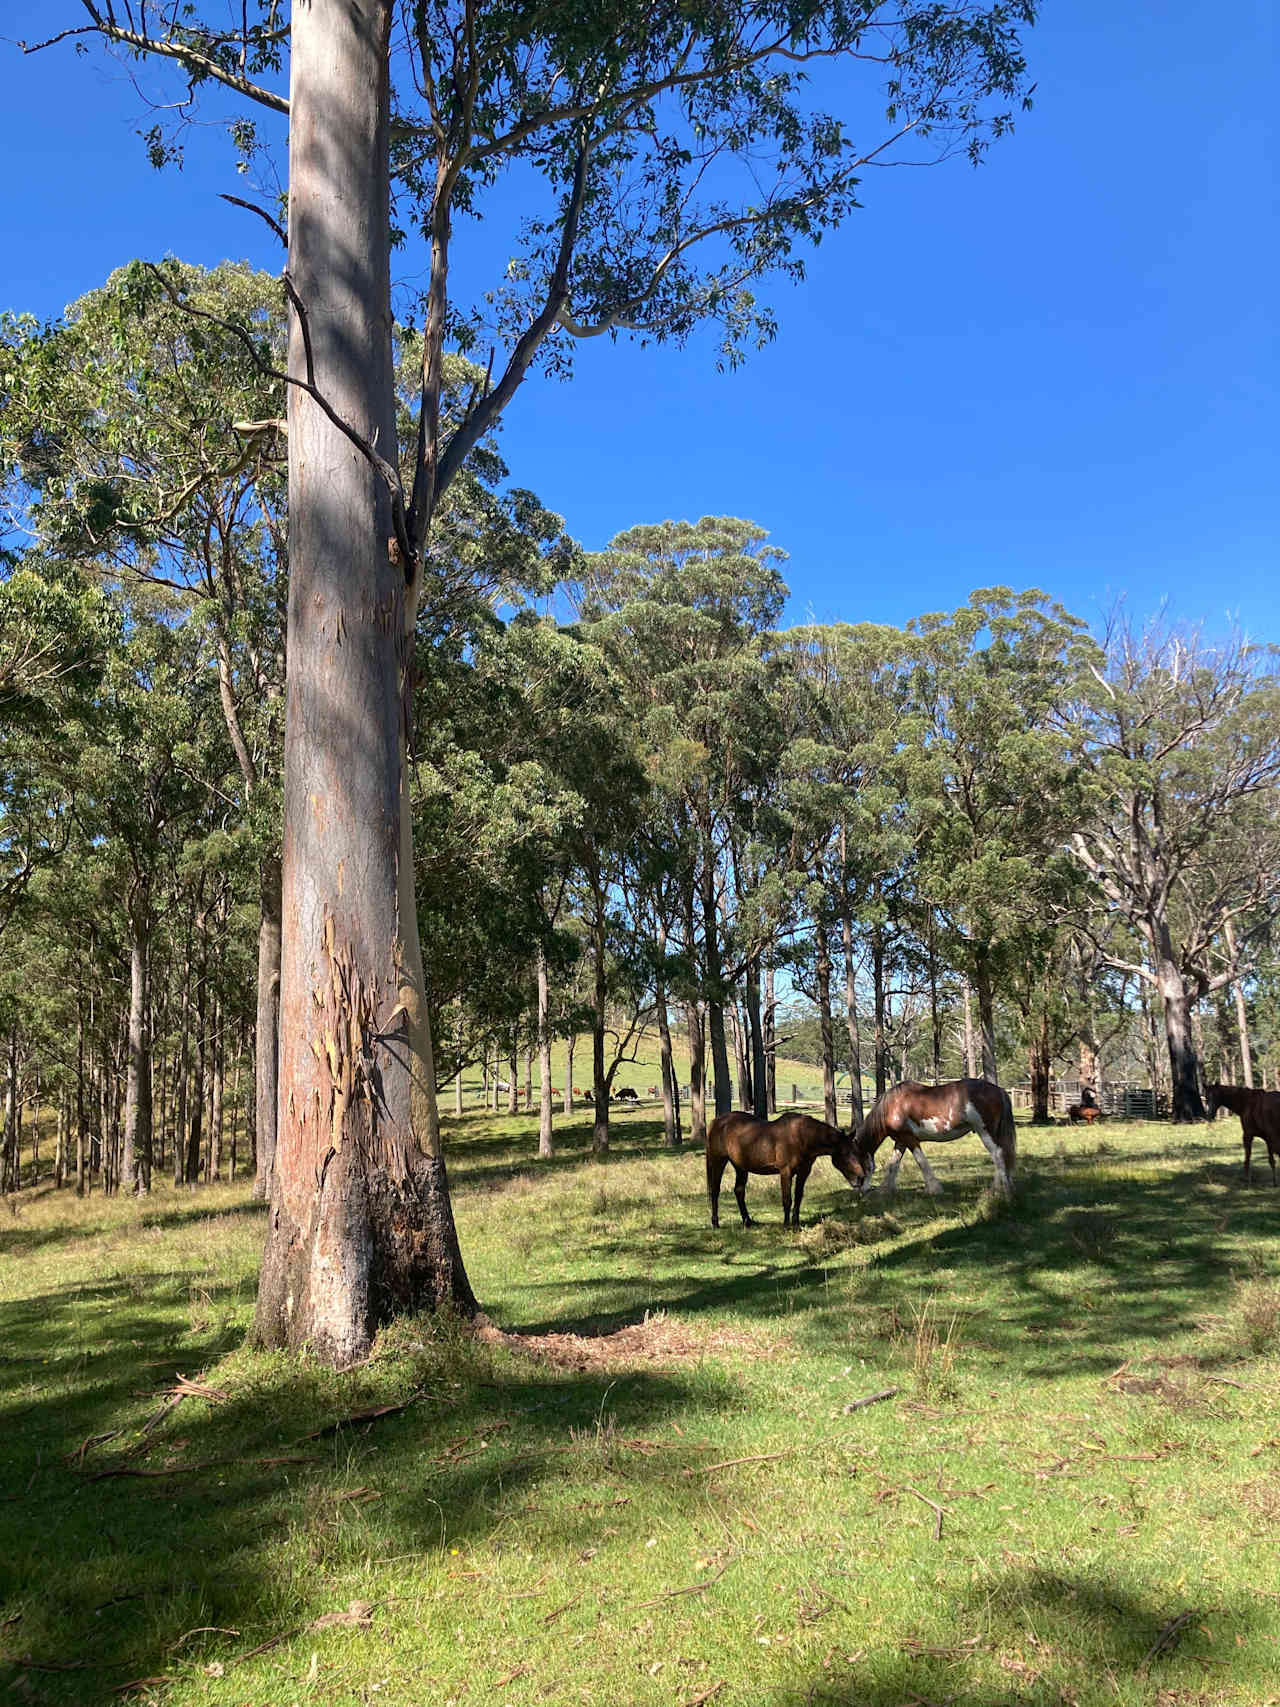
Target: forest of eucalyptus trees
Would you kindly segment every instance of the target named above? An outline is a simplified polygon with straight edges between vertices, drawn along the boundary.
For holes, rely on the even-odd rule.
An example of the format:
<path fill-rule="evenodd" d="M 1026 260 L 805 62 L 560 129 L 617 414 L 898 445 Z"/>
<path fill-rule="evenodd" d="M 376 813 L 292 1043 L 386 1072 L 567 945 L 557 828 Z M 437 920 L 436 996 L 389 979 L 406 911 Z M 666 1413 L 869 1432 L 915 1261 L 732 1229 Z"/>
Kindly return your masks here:
<path fill-rule="evenodd" d="M 777 1014 L 820 1076 L 828 1120 L 847 1119 L 886 1081 L 964 1069 L 1031 1086 L 1034 1114 L 1047 1114 L 1050 1076 L 1068 1066 L 1096 1084 L 1111 1057 L 1144 1061 L 1176 1119 L 1200 1116 L 1199 1069 L 1245 1081 L 1280 1069 L 1273 928 L 1280 905 L 1280 687 L 1269 647 L 1116 619 L 1098 635 L 1042 593 L 981 589 L 949 613 L 923 613 L 900 630 L 857 622 L 855 569 L 847 622 L 784 627 L 784 554 L 757 523 L 725 517 L 634 525 L 587 554 L 482 440 L 437 515 L 412 677 L 410 796 L 436 1101 L 460 1109 L 462 1077 L 478 1073 L 516 1109 L 520 1076 L 538 1085 L 537 1152 L 551 1154 L 556 1113 L 588 1081 L 597 1151 L 608 1148 L 611 1091 L 643 1027 L 659 1038 L 666 1138 L 700 1140 L 710 1111 L 773 1106 Z M 254 1168 L 260 1196 L 269 1192 L 276 1119 L 287 515 L 279 387 L 263 373 L 285 336 L 280 285 L 238 266 L 202 270 L 127 268 L 49 327 L 14 318 L 0 326 L 5 492 L 12 550 L 0 585 L 0 983 L 6 1189 L 40 1174 L 86 1189 L 146 1191 L 159 1167 L 185 1185 Z M 461 411 L 477 375 L 460 359 L 448 365 L 441 409 Z M 552 1039 L 583 1039 L 565 1083 L 551 1084 Z M 405 409 L 420 351 L 409 331 L 396 344 Z"/>

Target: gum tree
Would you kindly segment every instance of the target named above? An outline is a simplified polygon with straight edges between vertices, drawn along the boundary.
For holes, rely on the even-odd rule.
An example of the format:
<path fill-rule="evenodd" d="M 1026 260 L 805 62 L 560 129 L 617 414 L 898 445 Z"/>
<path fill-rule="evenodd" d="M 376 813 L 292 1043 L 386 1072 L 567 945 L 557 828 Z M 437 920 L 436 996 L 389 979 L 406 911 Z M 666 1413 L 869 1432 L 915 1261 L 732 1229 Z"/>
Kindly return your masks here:
<path fill-rule="evenodd" d="M 726 360 L 773 326 L 750 292 L 764 273 L 800 274 L 802 248 L 855 207 L 859 181 L 874 164 L 981 148 L 1006 128 L 1026 82 L 1018 31 L 1033 20 L 1033 0 L 899 8 L 874 0 L 826 5 L 479 6 L 472 0 L 311 0 L 287 17 L 279 0 L 186 7 L 169 0 L 86 0 L 74 11 L 62 36 L 99 37 L 126 53 L 175 62 L 192 93 L 212 83 L 289 122 L 289 676 L 286 705 L 279 1149 L 256 1324 L 262 1343 L 301 1346 L 338 1365 L 364 1356 L 378 1323 L 395 1310 L 450 1301 L 466 1313 L 477 1307 L 458 1250 L 440 1145 L 425 979 L 415 917 L 406 740 L 412 641 L 418 607 L 432 580 L 431 522 L 443 492 L 538 361 L 563 370 L 573 340 L 620 333 L 678 342 L 705 320 L 721 327 Z M 420 407 L 409 482 L 399 475 L 391 334 L 390 258 L 393 188 L 397 226 L 422 238 L 428 250 Z M 507 173 L 517 179 L 524 221 L 485 308 L 453 300 L 453 244 Z M 461 422 L 443 430 L 440 403 L 446 342 L 494 350 L 493 364 Z M 820 80 L 862 107 L 847 118 L 822 111 L 807 75 L 828 68 Z M 158 159 L 174 144 L 155 129 L 150 142 Z M 251 119 L 235 129 L 242 145 L 254 140 Z"/>
<path fill-rule="evenodd" d="M 1132 975 L 1161 1000 L 1176 1122 L 1204 1118 L 1192 1014 L 1197 1002 L 1253 969 L 1280 912 L 1280 673 L 1275 650 L 1239 638 L 1214 648 L 1192 635 L 1155 629 L 1139 632 L 1117 620 L 1106 638 L 1106 663 L 1089 678 L 1091 691 L 1077 711 L 1076 735 L 1096 782 L 1094 809 L 1072 837 L 1073 851 L 1105 900 L 1108 913 L 1142 943 L 1142 959 L 1128 959 L 1104 939 L 1101 950 L 1105 963 Z"/>

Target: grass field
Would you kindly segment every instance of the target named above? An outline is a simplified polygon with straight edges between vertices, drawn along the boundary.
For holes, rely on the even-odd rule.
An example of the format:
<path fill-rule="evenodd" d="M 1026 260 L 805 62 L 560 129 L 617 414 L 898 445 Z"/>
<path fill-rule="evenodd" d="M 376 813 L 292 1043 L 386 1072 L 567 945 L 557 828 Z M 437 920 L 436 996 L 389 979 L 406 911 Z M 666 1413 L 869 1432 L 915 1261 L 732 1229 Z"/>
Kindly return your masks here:
<path fill-rule="evenodd" d="M 457 1217 L 474 1286 L 510 1343 L 477 1344 L 451 1324 L 417 1319 L 386 1333 L 369 1365 L 341 1376 L 244 1350 L 263 1215 L 238 1185 L 130 1202 L 28 1196 L 0 1229 L 0 1693 L 17 1702 L 107 1702 L 120 1691 L 171 1703 L 659 1704 L 663 1707 L 1058 1707 L 1280 1703 L 1280 1190 L 1242 1186 L 1238 1122 L 1181 1131 L 1155 1125 L 1020 1131 L 1020 1188 L 1010 1208 L 987 1195 L 991 1165 L 975 1141 L 933 1150 L 946 1197 L 927 1199 L 909 1161 L 895 1202 L 856 1201 L 825 1163 L 813 1174 L 801 1233 L 784 1233 L 775 1181 L 749 1186 L 758 1228 L 708 1227 L 701 1155 L 665 1153 L 653 1111 L 619 1114 L 607 1163 L 588 1159 L 589 1122 L 559 1126 L 557 1159 L 537 1165 L 529 1120 L 469 1116 L 449 1134 Z"/>

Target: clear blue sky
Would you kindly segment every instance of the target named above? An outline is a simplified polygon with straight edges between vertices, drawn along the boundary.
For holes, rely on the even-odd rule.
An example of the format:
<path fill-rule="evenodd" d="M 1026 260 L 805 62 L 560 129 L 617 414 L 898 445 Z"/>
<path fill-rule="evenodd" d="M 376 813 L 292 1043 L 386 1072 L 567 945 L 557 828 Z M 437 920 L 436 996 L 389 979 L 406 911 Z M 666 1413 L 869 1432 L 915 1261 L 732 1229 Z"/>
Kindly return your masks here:
<path fill-rule="evenodd" d="M 509 409 L 502 445 L 516 480 L 535 489 L 589 548 L 634 522 L 726 512 L 756 519 L 790 555 L 791 617 L 902 622 L 922 611 L 954 607 L 977 585 L 1040 586 L 1092 622 L 1120 596 L 1139 618 L 1169 599 L 1174 616 L 1218 632 L 1235 618 L 1257 638 L 1279 641 L 1280 229 L 1276 206 L 1280 28 L 1273 0 L 1244 0 L 1224 13 L 1184 0 L 1149 9 L 1103 0 L 1051 0 L 1028 41 L 1037 105 L 977 172 L 963 162 L 869 175 L 862 210 L 811 258 L 808 283 L 769 291 L 782 323 L 777 342 L 735 374 L 717 375 L 709 338 L 678 352 L 596 342 L 582 349 L 574 382 L 529 384 Z M 212 263 L 228 255 L 277 269 L 280 257 L 264 227 L 216 199 L 218 189 L 242 189 L 216 127 L 192 144 L 185 172 L 154 173 L 135 134 L 148 121 L 128 78 L 97 51 L 78 58 L 69 44 L 24 59 L 11 43 L 78 20 L 75 0 L 2 0 L 0 25 L 0 157 L 6 162 L 0 229 L 0 306 L 50 316 L 136 254 Z"/>

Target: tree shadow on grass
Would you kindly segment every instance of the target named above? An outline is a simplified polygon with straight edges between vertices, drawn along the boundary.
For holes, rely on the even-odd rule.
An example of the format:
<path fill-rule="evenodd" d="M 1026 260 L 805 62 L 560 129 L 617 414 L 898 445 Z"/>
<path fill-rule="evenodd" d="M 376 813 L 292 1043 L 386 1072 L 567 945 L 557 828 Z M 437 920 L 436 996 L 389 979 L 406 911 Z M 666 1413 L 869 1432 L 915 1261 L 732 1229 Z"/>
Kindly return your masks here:
<path fill-rule="evenodd" d="M 1199 1606 L 1124 1584 L 1101 1569 L 1083 1573 L 1018 1567 L 947 1604 L 918 1641 L 905 1640 L 896 1651 L 873 1653 L 854 1665 L 836 1665 L 815 1679 L 799 1681 L 772 1697 L 772 1707 L 932 1707 L 1061 1707 L 1061 1703 L 1138 1703 L 1210 1699 L 1188 1691 L 1222 1679 L 1223 1653 L 1239 1654 L 1234 1644 L 1266 1629 L 1266 1617 L 1254 1604 Z M 1242 1666 L 1237 1660 L 1232 1681 L 1239 1682 Z M 1266 1672 L 1259 1668 L 1258 1686 L 1268 1683 Z M 921 1606 L 922 1619 L 938 1609 Z"/>
<path fill-rule="evenodd" d="M 59 1198 L 51 1190 L 25 1196 L 8 1224 L 0 1225 L 0 1253 L 7 1257 L 24 1258 L 55 1245 L 66 1244 L 100 1233 L 117 1237 L 134 1230 L 157 1229 L 167 1231 L 204 1222 L 221 1223 L 230 1228 L 265 1219 L 267 1204 L 260 1202 L 223 1202 L 203 1196 L 203 1187 L 187 1187 L 177 1202 L 171 1196 L 137 1199 L 131 1206 L 136 1212 L 136 1222 L 132 1227 L 127 1223 L 98 1224 L 86 1229 L 85 1224 L 72 1218 L 24 1225 L 22 1211 L 33 1204 L 56 1208 Z M 98 1199 L 115 1210 L 121 1199 Z M 63 1200 L 74 1203 L 68 1188 L 64 1187 Z M 84 1199 L 85 1208 L 92 1210 L 94 1199 Z"/>
<path fill-rule="evenodd" d="M 869 1305 L 905 1316 L 935 1292 L 965 1315 L 964 1343 L 1046 1380 L 1113 1369 L 1141 1342 L 1161 1345 L 1195 1332 L 1214 1315 L 1230 1318 L 1250 1256 L 1280 1230 L 1280 1200 L 1236 1186 L 1217 1158 L 1188 1163 L 1177 1175 L 1078 1168 L 1072 1158 L 1041 1158 L 1024 1172 L 1013 1203 L 953 1188 L 940 1202 L 920 1192 L 901 1192 L 890 1204 L 840 1193 L 830 1204 L 823 1233 L 810 1243 L 783 1229 L 760 1203 L 761 1220 L 751 1229 L 688 1224 L 689 1199 L 672 1195 L 669 1227 L 651 1220 L 645 1230 L 645 1280 L 639 1286 L 619 1217 L 644 1201 L 610 1197 L 599 1224 L 576 1247 L 584 1271 L 579 1278 L 519 1282 L 514 1297 L 519 1332 L 609 1333 L 658 1308 L 691 1317 L 727 1313 L 778 1323 L 810 1347 L 834 1340 L 846 1346 L 858 1322 L 866 1329 Z M 843 1260 L 850 1248 L 870 1253 L 861 1267 Z M 555 1311 L 538 1312 L 539 1293 L 555 1297 Z M 708 1263 L 724 1264 L 723 1278 L 706 1278 Z M 1027 1340 L 1044 1350 L 1028 1363 Z M 1206 1350 L 1206 1366 L 1227 1356 Z"/>
<path fill-rule="evenodd" d="M 190 1666 L 196 1653 L 243 1653 L 344 1603 L 336 1586 L 374 1559 L 420 1555 L 425 1561 L 490 1535 L 506 1511 L 536 1507 L 549 1547 L 571 1549 L 599 1532 L 598 1511 L 574 1508 L 565 1487 L 627 1489 L 666 1483 L 695 1458 L 676 1436 L 659 1452 L 631 1450 L 630 1438 L 718 1400 L 714 1381 L 669 1370 L 568 1371 L 485 1347 L 441 1324 L 421 1324 L 421 1342 L 402 1323 L 391 1357 L 341 1376 L 281 1356 L 232 1359 L 211 1378 L 227 1397 L 163 1405 L 177 1366 L 192 1375 L 242 1337 L 247 1312 L 234 1284 L 211 1302 L 240 1309 L 238 1318 L 196 1334 L 184 1326 L 186 1276 L 148 1276 L 146 1291 L 124 1279 L 0 1305 L 0 1341 L 10 1353 L 0 1371 L 0 1511 L 8 1539 L 0 1555 L 0 1692 L 17 1687 L 20 1700 L 100 1703 L 126 1683 Z M 333 1422 L 407 1398 L 408 1407 L 374 1421 Z M 737 1397 L 726 1382 L 721 1399 L 731 1407 Z"/>

